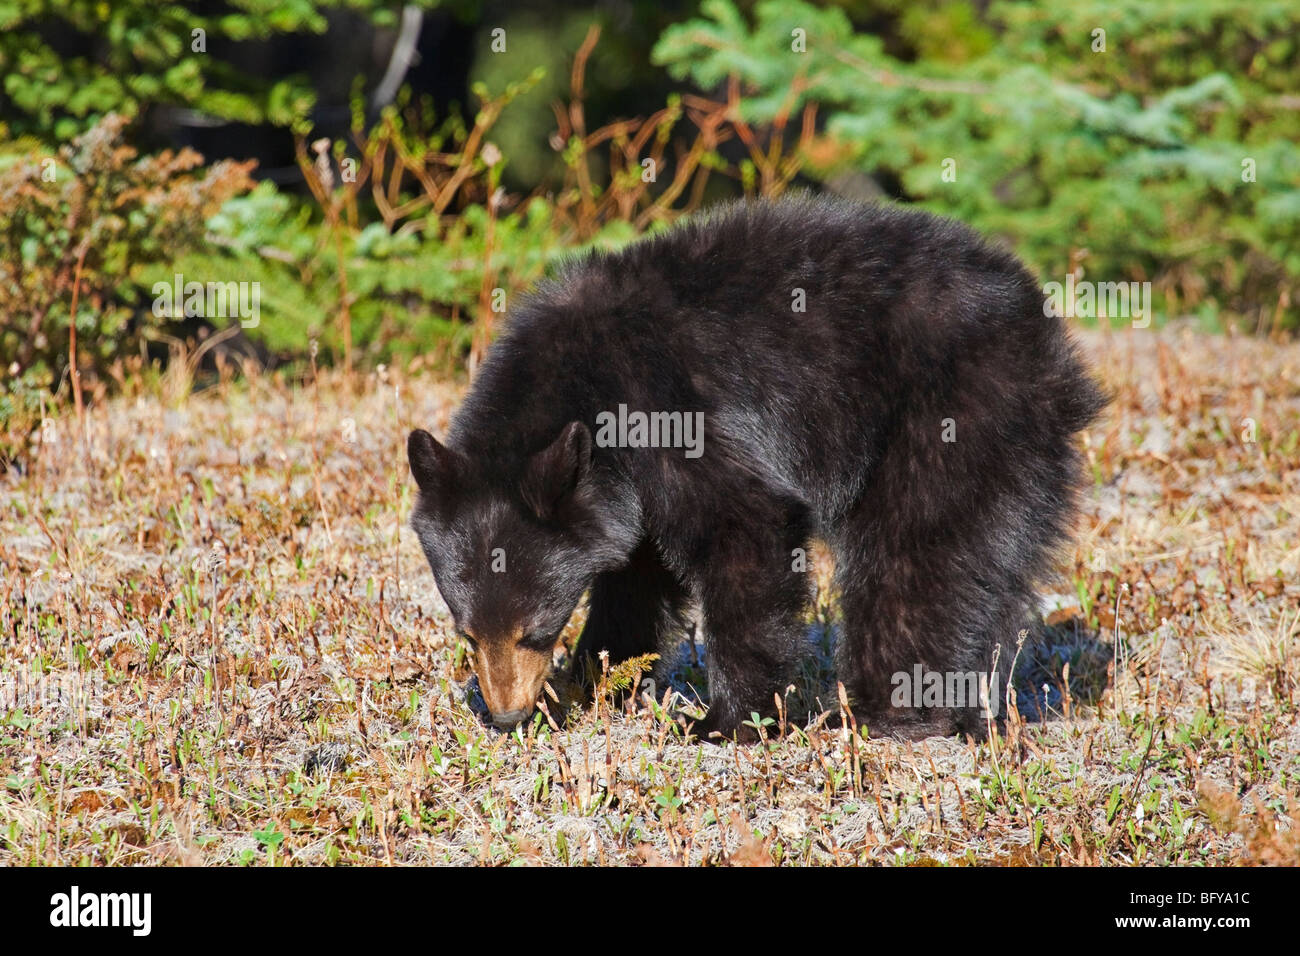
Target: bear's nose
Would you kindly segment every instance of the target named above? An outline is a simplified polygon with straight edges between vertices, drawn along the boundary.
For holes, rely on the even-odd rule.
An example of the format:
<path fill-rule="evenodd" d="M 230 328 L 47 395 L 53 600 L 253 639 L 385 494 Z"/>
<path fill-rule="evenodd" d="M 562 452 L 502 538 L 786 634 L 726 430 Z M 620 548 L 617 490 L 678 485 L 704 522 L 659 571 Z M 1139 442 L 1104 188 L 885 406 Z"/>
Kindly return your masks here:
<path fill-rule="evenodd" d="M 498 713 L 495 712 L 491 714 L 492 723 L 498 727 L 507 728 L 515 726 L 529 717 L 532 711 L 531 708 L 526 708 Z"/>

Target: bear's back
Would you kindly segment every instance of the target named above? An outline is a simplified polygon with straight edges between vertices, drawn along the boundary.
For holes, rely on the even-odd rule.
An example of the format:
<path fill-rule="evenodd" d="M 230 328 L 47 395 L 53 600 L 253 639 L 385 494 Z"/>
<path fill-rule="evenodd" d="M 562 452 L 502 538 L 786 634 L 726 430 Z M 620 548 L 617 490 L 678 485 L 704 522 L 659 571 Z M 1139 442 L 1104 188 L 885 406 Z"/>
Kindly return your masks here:
<path fill-rule="evenodd" d="M 950 388 L 955 378 L 991 377 L 990 390 L 1014 378 L 1024 389 L 1054 374 L 1050 365 L 1065 343 L 1063 325 L 1042 315 L 1042 293 L 1018 261 L 962 224 L 913 210 L 824 197 L 796 197 L 773 201 L 729 203 L 615 252 L 590 253 L 575 260 L 521 303 L 495 346 L 453 428 L 453 439 L 506 460 L 509 446 L 532 450 L 545 446 L 568 420 L 587 421 L 624 404 L 632 410 L 703 412 L 710 442 L 758 462 L 773 481 L 810 491 L 820 510 L 833 511 L 853 491 L 910 397 Z"/>

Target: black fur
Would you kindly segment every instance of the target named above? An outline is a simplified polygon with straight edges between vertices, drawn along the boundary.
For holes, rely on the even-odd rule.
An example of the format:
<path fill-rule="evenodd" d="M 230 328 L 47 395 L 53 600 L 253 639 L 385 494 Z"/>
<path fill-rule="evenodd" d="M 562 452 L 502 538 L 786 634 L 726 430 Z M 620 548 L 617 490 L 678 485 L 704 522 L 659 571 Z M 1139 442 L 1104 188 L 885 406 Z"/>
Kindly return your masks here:
<path fill-rule="evenodd" d="M 702 603 L 711 704 L 705 728 L 731 732 L 755 710 L 767 715 L 792 674 L 810 589 L 807 574 L 792 570 L 792 553 L 818 535 L 833 549 L 844 616 L 838 667 L 859 719 L 876 731 L 913 736 L 982 730 L 979 710 L 891 708 L 891 674 L 904 670 L 987 671 L 1000 643 L 1004 674 L 1038 577 L 1069 531 L 1082 469 L 1072 438 L 1104 405 L 1058 318 L 1044 317 L 1043 292 L 1018 261 L 963 226 L 922 212 L 822 198 L 727 205 L 613 254 L 589 254 L 517 306 L 452 424 L 445 450 L 425 432 L 413 432 L 408 453 L 422 492 L 412 521 L 457 623 L 481 642 L 523 637 L 541 648 L 555 638 L 588 587 L 592 606 L 580 647 L 589 654 L 607 648 L 615 660 L 654 650 L 692 596 Z M 593 446 L 597 415 L 622 405 L 632 410 L 703 412 L 704 454 L 692 460 L 676 449 Z M 489 569 L 494 547 L 505 551 L 506 573 Z M 793 311 L 796 290 L 803 290 L 807 311 Z"/>

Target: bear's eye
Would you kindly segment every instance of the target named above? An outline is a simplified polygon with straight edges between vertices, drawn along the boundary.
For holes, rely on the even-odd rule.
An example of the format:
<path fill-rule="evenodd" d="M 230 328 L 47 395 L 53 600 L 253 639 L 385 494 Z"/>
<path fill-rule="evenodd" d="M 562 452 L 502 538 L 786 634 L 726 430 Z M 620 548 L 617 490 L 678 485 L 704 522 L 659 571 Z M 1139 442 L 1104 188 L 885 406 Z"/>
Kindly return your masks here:
<path fill-rule="evenodd" d="M 543 653 L 552 650 L 558 638 L 558 634 L 554 634 L 550 632 L 536 631 L 525 635 L 519 643 L 521 647 Z"/>

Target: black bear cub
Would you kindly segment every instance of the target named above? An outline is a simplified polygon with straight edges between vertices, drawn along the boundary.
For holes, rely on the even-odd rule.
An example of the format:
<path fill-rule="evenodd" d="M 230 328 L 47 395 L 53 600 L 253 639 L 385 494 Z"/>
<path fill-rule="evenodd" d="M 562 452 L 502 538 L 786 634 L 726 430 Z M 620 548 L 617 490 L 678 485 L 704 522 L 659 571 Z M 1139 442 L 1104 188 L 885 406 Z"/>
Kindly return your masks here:
<path fill-rule="evenodd" d="M 1045 315 L 1043 291 L 1012 255 L 988 245 L 964 225 L 904 209 L 808 197 L 726 205 L 615 253 L 588 254 L 514 308 L 508 328 L 491 349 L 443 445 L 423 429 L 410 433 L 407 456 L 420 491 L 412 522 L 458 630 L 472 644 L 480 687 L 495 723 L 508 726 L 532 714 L 560 634 L 585 591 L 591 603 L 578 654 L 609 652 L 612 662 L 653 651 L 678 631 L 688 603 L 701 606 L 711 705 L 698 734 L 742 732 L 752 713 L 772 715 L 801 651 L 811 586 L 803 549 L 817 536 L 833 550 L 843 623 L 837 642 L 837 668 L 857 719 L 874 733 L 913 737 L 983 731 L 987 701 L 941 699 L 898 690 L 915 675 L 990 674 L 998 644 L 1003 680 L 1038 577 L 1070 529 L 1082 468 L 1072 439 L 1104 405 L 1058 318 Z"/>

